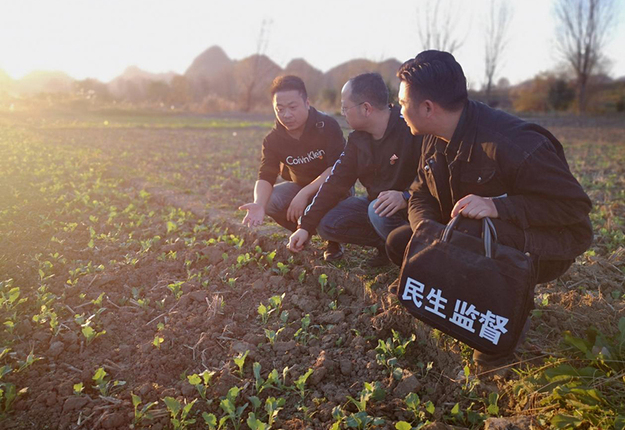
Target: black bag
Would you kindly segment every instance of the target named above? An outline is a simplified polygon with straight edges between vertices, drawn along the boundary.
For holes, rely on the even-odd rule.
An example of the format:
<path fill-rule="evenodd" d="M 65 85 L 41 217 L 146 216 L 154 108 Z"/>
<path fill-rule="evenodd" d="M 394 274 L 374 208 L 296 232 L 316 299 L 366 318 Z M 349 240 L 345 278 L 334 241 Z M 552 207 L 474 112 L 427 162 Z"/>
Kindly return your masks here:
<path fill-rule="evenodd" d="M 482 220 L 482 239 L 453 229 L 462 215 L 458 215 L 446 226 L 431 220 L 423 220 L 417 227 L 406 250 L 400 276 L 399 300 L 416 318 L 482 352 L 489 354 L 506 354 L 514 351 L 530 311 L 533 306 L 534 289 L 536 276 L 532 257 L 514 248 L 497 243 L 495 227 L 489 217 Z"/>

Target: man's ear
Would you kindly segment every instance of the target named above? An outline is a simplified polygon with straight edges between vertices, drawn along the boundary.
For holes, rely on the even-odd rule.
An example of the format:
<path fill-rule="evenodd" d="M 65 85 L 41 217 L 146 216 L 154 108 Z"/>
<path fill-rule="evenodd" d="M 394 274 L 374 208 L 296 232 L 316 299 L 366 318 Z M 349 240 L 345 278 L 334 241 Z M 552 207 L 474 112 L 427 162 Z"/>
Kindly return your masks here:
<path fill-rule="evenodd" d="M 424 103 L 425 112 L 427 116 L 431 116 L 434 110 L 434 106 L 433 102 L 429 100 L 426 100 L 422 103 Z"/>
<path fill-rule="evenodd" d="M 365 115 L 368 116 L 373 110 L 373 109 L 372 105 L 368 102 L 365 102 L 364 101 L 363 106 L 365 109 Z"/>

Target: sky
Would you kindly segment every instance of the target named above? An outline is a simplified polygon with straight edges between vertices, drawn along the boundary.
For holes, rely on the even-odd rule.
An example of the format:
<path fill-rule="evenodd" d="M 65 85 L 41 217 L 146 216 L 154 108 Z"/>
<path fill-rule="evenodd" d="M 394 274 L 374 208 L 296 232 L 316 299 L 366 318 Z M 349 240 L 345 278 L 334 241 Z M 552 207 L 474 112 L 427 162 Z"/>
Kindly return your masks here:
<path fill-rule="evenodd" d="M 301 58 L 324 72 L 350 59 L 363 58 L 378 61 L 393 57 L 402 62 L 422 51 L 419 35 L 419 5 L 437 0 L 396 0 L 392 1 L 366 0 L 263 0 L 179 0 L 175 1 L 145 0 L 0 0 L 0 68 L 16 80 L 35 70 L 61 70 L 76 79 L 95 78 L 107 83 L 132 65 L 153 73 L 169 72 L 184 73 L 195 57 L 210 46 L 220 45 L 231 59 L 239 60 L 257 52 L 259 36 L 265 20 L 264 53 L 284 68 L 292 58 Z M 511 0 L 514 12 L 507 33 L 508 41 L 498 78 L 505 77 L 514 85 L 543 71 L 555 69 L 562 62 L 555 49 L 556 28 L 552 0 Z M 453 2 L 455 34 L 465 42 L 454 54 L 467 75 L 470 87 L 478 90 L 484 82 L 484 21 L 489 0 L 442 0 Z M 606 52 L 611 61 L 608 73 L 615 78 L 625 76 L 625 26 L 619 25 L 612 33 Z M 615 0 L 617 22 L 625 22 L 625 0 Z"/>

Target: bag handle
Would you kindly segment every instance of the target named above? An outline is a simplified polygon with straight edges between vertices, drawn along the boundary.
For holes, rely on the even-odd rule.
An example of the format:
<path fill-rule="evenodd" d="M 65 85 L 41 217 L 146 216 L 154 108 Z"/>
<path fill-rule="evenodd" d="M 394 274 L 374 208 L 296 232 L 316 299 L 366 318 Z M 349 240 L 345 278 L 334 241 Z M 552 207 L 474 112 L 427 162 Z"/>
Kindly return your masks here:
<path fill-rule="evenodd" d="M 493 242 L 497 242 L 497 233 L 494 225 L 491 219 L 487 217 L 482 219 L 482 233 L 484 244 L 484 253 L 487 258 L 492 258 L 492 254 Z M 446 226 L 443 232 L 441 240 L 444 242 L 449 242 L 452 232 L 454 228 L 457 224 L 459 220 L 462 215 L 459 214 L 450 221 Z"/>

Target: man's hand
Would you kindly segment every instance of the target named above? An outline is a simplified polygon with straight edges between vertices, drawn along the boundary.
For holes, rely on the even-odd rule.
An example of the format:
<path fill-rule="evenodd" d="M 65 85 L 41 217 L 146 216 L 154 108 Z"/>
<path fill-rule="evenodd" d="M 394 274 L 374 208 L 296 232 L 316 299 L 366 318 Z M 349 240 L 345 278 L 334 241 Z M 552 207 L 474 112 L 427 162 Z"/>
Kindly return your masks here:
<path fill-rule="evenodd" d="M 299 218 L 302 216 L 305 209 L 308 203 L 308 197 L 301 190 L 292 200 L 287 210 L 287 220 L 292 222 L 297 223 Z"/>
<path fill-rule="evenodd" d="M 457 202 L 452 210 L 451 217 L 453 218 L 461 213 L 464 217 L 476 219 L 481 219 L 485 217 L 498 218 L 498 212 L 491 198 L 478 196 L 470 194 L 464 197 Z"/>
<path fill-rule="evenodd" d="M 265 213 L 263 206 L 257 203 L 249 203 L 243 205 L 239 207 L 239 210 L 244 210 L 248 211 L 241 224 L 245 224 L 249 227 L 253 227 L 262 225 Z"/>
<path fill-rule="evenodd" d="M 293 252 L 299 252 L 303 250 L 306 243 L 309 237 L 309 233 L 307 230 L 299 228 L 290 236 L 289 241 L 287 248 Z"/>
<path fill-rule="evenodd" d="M 401 191 L 390 190 L 380 192 L 374 205 L 375 213 L 382 217 L 389 217 L 393 215 L 398 211 L 407 207 L 407 203 Z"/>

